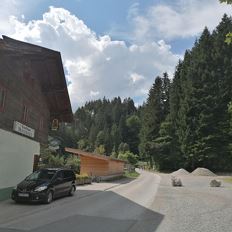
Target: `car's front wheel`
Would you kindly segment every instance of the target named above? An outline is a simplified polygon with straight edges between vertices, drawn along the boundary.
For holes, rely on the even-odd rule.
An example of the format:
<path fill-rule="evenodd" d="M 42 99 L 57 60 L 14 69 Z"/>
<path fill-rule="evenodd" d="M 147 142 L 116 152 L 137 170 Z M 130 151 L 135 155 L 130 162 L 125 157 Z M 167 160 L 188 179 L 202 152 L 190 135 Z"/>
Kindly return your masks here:
<path fill-rule="evenodd" d="M 73 196 L 76 190 L 75 186 L 72 186 L 69 193 L 70 196 Z"/>
<path fill-rule="evenodd" d="M 53 198 L 53 193 L 50 189 L 50 192 L 49 190 L 46 196 L 45 201 L 46 204 L 50 204 L 52 202 Z"/>

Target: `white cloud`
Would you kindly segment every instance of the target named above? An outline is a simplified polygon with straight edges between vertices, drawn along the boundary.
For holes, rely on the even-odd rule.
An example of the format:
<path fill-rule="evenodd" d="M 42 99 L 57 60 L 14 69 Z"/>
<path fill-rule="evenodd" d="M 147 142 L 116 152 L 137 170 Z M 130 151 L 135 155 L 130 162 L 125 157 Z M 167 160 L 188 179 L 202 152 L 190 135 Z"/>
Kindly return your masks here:
<path fill-rule="evenodd" d="M 33 43 L 60 51 L 62 56 L 66 72 L 66 77 L 69 83 L 68 87 L 72 104 L 74 111 L 79 106 L 90 100 L 103 97 L 112 98 L 116 96 L 121 96 L 122 98 L 129 97 L 136 99 L 136 104 L 143 102 L 147 96 L 147 91 L 151 86 L 155 77 L 165 71 L 172 73 L 179 57 L 170 51 L 170 46 L 163 41 L 148 43 L 144 43 L 139 45 L 135 44 L 129 46 L 123 41 L 117 41 L 113 40 L 107 35 L 100 37 L 86 26 L 84 22 L 63 8 L 57 8 L 51 7 L 48 12 L 44 13 L 41 20 L 32 20 L 28 22 L 22 21 L 12 16 L 9 25 L 12 31 L 10 35 L 14 38 Z"/>
<path fill-rule="evenodd" d="M 91 89 L 90 94 L 90 96 L 93 97 L 97 96 L 101 93 L 98 91 L 92 91 Z"/>
<path fill-rule="evenodd" d="M 172 75 L 175 66 L 180 56 L 176 55 L 171 52 L 171 47 L 165 41 L 171 40 L 182 37 L 183 38 L 197 36 L 203 29 L 206 24 L 211 30 L 216 26 L 224 13 L 230 14 L 232 8 L 227 5 L 218 3 L 218 0 L 175 0 L 168 4 L 157 4 L 150 7 L 142 14 L 139 10 L 140 6 L 137 2 L 130 7 L 128 14 L 128 21 L 132 22 L 134 27 L 132 31 L 127 31 L 124 36 L 132 38 L 133 43 L 129 46 L 123 41 L 113 41 L 109 35 L 98 37 L 94 31 L 87 27 L 84 22 L 68 11 L 62 8 L 57 8 L 51 7 L 48 12 L 44 13 L 42 19 L 28 21 L 24 16 L 30 10 L 31 4 L 31 0 L 1 0 L 0 7 L 0 33 L 8 35 L 20 40 L 26 41 L 57 50 L 61 52 L 66 72 L 66 77 L 69 84 L 69 91 L 72 104 L 74 110 L 86 101 L 106 96 L 108 99 L 120 95 L 122 98 L 129 97 L 136 99 L 136 104 L 143 102 L 147 96 L 148 91 L 156 76 L 165 71 Z M 37 0 L 33 7 L 43 0 Z"/>
<path fill-rule="evenodd" d="M 171 3 L 157 4 L 149 8 L 145 14 L 141 14 L 137 11 L 133 10 L 133 16 L 131 19 L 134 25 L 133 37 L 135 41 L 143 42 L 148 40 L 161 39 L 171 40 L 174 38 L 183 38 L 195 36 L 199 35 L 203 30 L 206 25 L 210 29 L 214 29 L 217 24 L 218 24 L 224 13 L 231 14 L 231 7 L 225 4 L 220 4 L 218 0 L 176 0 Z"/>
<path fill-rule="evenodd" d="M 131 79 L 134 85 L 137 81 L 138 83 L 140 80 L 144 80 L 145 78 L 145 77 L 137 73 L 132 73 L 130 76 Z"/>
<path fill-rule="evenodd" d="M 0 3 L 0 33 L 3 34 L 10 34 L 13 32 L 14 28 L 9 26 L 12 19 L 12 16 L 20 18 L 23 20 L 25 19 L 25 18 L 24 14 L 30 11 L 31 9 L 32 1 L 30 0 L 1 0 Z M 44 0 L 36 0 L 38 1 L 33 1 L 33 7 L 35 7 L 36 8 L 39 3 Z M 23 15 L 22 13 L 23 10 Z"/>

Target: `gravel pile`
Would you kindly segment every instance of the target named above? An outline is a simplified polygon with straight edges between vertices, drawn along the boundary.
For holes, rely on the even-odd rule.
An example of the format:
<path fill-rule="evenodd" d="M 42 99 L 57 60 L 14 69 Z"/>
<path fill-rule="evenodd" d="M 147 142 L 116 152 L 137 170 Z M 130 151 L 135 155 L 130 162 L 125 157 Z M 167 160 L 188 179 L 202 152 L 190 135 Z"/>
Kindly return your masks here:
<path fill-rule="evenodd" d="M 182 168 L 172 173 L 171 174 L 175 176 L 187 175 L 190 173 L 188 171 Z"/>
<path fill-rule="evenodd" d="M 209 169 L 203 168 L 198 168 L 194 170 L 191 174 L 197 176 L 216 176 L 216 174 L 215 174 L 211 171 Z"/>

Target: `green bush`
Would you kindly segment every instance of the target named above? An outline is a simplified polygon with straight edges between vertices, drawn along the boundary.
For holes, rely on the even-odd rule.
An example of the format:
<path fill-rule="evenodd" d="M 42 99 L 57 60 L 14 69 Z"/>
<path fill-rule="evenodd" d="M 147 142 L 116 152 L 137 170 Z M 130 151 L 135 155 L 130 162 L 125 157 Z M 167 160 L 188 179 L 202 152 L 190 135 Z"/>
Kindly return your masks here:
<path fill-rule="evenodd" d="M 140 174 L 135 171 L 130 171 L 132 172 L 127 171 L 124 173 L 124 177 L 129 178 L 133 178 L 131 179 L 139 177 Z"/>
<path fill-rule="evenodd" d="M 91 184 L 92 180 L 93 179 L 86 174 L 81 175 L 77 174 L 76 175 L 76 184 L 79 185 L 87 184 Z"/>
<path fill-rule="evenodd" d="M 51 156 L 49 159 L 49 166 L 52 167 L 56 168 L 63 167 L 64 165 L 64 158 L 60 156 L 56 155 L 57 156 Z"/>
<path fill-rule="evenodd" d="M 76 173 L 80 173 L 80 160 L 77 156 L 71 155 L 71 156 L 67 158 L 66 162 L 65 167 L 70 168 L 76 172 Z"/>
<path fill-rule="evenodd" d="M 42 146 L 41 149 L 41 155 L 40 153 L 41 162 L 39 164 L 39 168 L 55 167 L 54 168 L 64 167 L 65 162 L 64 157 L 57 154 L 57 152 L 53 151 L 51 151 L 48 147 Z"/>
<path fill-rule="evenodd" d="M 128 151 L 124 152 L 126 153 L 120 153 L 118 157 L 118 159 L 120 159 L 126 161 L 130 164 L 133 165 L 137 164 L 138 160 L 138 156 Z"/>

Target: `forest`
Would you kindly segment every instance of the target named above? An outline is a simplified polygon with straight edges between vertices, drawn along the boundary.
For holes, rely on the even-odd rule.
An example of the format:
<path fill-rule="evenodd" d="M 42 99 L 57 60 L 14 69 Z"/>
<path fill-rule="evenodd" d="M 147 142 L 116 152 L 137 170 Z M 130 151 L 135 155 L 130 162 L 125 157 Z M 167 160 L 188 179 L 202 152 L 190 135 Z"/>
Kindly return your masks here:
<path fill-rule="evenodd" d="M 62 138 L 63 146 L 69 146 L 101 154 L 122 158 L 126 154 L 132 158 L 149 163 L 150 167 L 160 170 L 173 170 L 182 167 L 191 171 L 197 167 L 205 167 L 217 171 L 223 171 L 232 170 L 232 51 L 232 45 L 225 42 L 226 35 L 232 31 L 232 19 L 225 14 L 219 25 L 211 33 L 206 27 L 201 35 L 196 41 L 192 49 L 185 52 L 183 60 L 180 60 L 176 67 L 175 72 L 171 79 L 165 71 L 163 75 L 155 77 L 146 100 L 143 105 L 137 108 L 131 98 L 122 100 L 119 96 L 109 100 L 105 98 L 88 102 L 74 113 L 74 123 L 64 126 L 52 134 Z"/>

